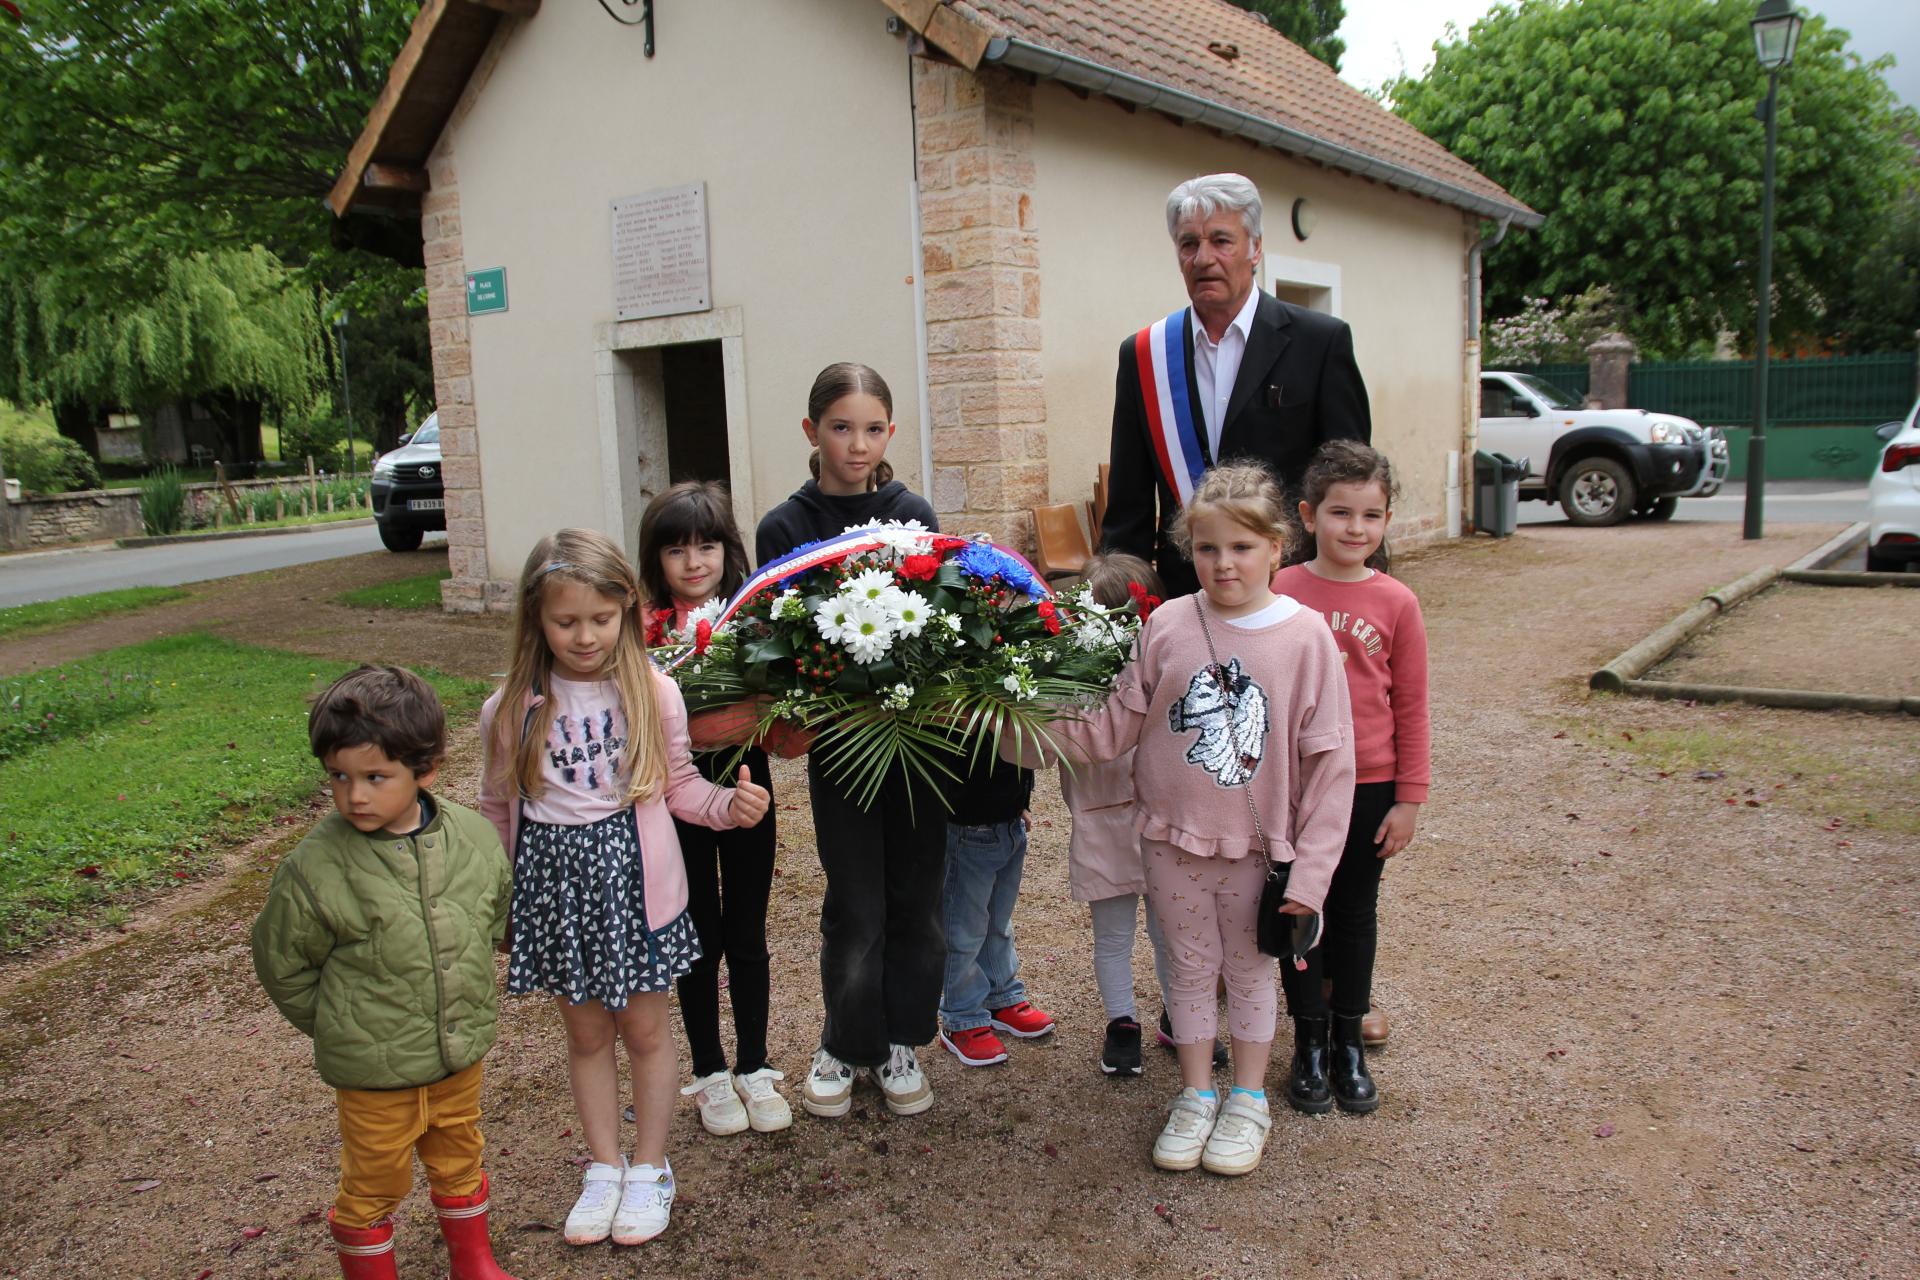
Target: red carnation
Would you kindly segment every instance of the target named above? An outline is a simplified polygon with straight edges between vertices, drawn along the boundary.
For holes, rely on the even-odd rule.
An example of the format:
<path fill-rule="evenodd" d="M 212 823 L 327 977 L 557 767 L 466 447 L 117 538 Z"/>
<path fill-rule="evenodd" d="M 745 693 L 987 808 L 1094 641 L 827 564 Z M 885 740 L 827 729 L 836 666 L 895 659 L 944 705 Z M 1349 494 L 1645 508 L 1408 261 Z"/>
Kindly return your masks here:
<path fill-rule="evenodd" d="M 902 578 L 921 581 L 931 581 L 937 573 L 942 563 L 941 557 L 933 554 L 907 556 L 897 572 Z"/>
<path fill-rule="evenodd" d="M 644 636 L 645 643 L 649 648 L 661 646 L 665 641 L 665 621 L 666 615 L 664 611 L 656 611 L 652 615 L 646 625 Z"/>
<path fill-rule="evenodd" d="M 1043 600 L 1036 605 L 1037 611 L 1048 632 L 1053 635 L 1058 635 L 1061 631 L 1061 624 L 1058 619 L 1056 606 L 1050 601 Z"/>
<path fill-rule="evenodd" d="M 1161 606 L 1161 599 L 1148 593 L 1142 585 L 1136 582 L 1129 582 L 1128 591 L 1143 622 L 1149 618 L 1153 610 Z"/>
<path fill-rule="evenodd" d="M 694 653 L 698 655 L 703 654 L 709 649 L 714 626 L 709 620 L 703 619 L 696 624 Z"/>

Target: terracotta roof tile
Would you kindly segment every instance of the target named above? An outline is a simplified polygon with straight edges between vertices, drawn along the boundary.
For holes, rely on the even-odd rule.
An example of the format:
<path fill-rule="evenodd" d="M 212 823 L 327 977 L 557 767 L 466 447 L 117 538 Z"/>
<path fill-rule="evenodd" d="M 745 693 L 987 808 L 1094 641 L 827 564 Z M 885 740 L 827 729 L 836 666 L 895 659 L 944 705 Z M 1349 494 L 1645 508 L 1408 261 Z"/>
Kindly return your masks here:
<path fill-rule="evenodd" d="M 951 0 L 953 7 L 1000 35 L 1162 85 L 1246 114 L 1350 152 L 1444 184 L 1465 196 L 1468 206 L 1487 202 L 1512 209 L 1530 224 L 1539 217 L 1473 167 L 1352 86 L 1313 56 L 1227 0 Z M 1232 45 L 1238 54 L 1230 60 L 1210 51 L 1209 44 Z M 1463 203 L 1443 193 L 1433 196 L 1448 203 Z M 1336 159 L 1333 167 L 1357 168 Z"/>

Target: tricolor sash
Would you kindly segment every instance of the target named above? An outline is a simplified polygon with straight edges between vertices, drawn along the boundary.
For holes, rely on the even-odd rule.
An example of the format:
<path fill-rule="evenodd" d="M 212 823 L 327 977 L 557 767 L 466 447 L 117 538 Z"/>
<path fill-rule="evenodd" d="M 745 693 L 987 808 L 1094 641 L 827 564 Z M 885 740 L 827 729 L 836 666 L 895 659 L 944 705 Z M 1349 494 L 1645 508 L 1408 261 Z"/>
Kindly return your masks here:
<path fill-rule="evenodd" d="M 1187 505 L 1206 466 L 1191 406 L 1189 359 L 1184 339 L 1185 308 L 1139 331 L 1134 345 L 1148 432 L 1162 476 L 1181 508 Z"/>

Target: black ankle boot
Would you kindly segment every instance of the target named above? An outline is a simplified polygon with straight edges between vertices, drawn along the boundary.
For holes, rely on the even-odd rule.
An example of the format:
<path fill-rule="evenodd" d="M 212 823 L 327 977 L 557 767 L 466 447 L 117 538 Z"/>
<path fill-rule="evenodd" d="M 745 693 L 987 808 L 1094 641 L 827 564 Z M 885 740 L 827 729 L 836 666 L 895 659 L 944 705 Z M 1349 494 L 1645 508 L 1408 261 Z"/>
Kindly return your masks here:
<path fill-rule="evenodd" d="M 1329 1076 L 1334 1099 L 1342 1110 L 1357 1113 L 1372 1113 L 1380 1104 L 1380 1095 L 1367 1069 L 1361 1029 L 1362 1015 L 1334 1015 L 1332 1019 L 1332 1047 L 1329 1057 Z"/>
<path fill-rule="evenodd" d="M 1296 1110 L 1310 1114 L 1324 1114 L 1333 1107 L 1328 1074 L 1328 1047 L 1329 1021 L 1326 1016 L 1295 1018 L 1295 1048 L 1288 1087 L 1288 1103 Z"/>

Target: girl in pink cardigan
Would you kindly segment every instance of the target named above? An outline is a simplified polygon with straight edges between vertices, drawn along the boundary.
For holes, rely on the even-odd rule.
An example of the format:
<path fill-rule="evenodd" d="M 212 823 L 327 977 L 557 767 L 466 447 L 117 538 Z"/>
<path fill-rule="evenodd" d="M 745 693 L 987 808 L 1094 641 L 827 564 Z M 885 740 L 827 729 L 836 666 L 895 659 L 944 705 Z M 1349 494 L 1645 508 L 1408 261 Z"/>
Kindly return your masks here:
<path fill-rule="evenodd" d="M 1276 1018 L 1275 962 L 1257 949 L 1255 921 L 1268 861 L 1291 862 L 1287 910 L 1307 916 L 1319 911 L 1343 844 L 1354 767 L 1351 716 L 1339 654 L 1319 616 L 1272 592 L 1268 583 L 1282 561 L 1288 526 L 1280 489 L 1263 467 L 1241 462 L 1206 473 L 1173 526 L 1177 545 L 1193 562 L 1203 593 L 1167 602 L 1154 613 L 1140 640 L 1139 652 L 1100 711 L 1050 728 L 1051 739 L 1071 760 L 1103 762 L 1133 750 L 1133 784 L 1148 896 L 1165 937 L 1171 971 L 1166 994 L 1183 1083 L 1152 1153 L 1160 1168 L 1245 1175 L 1259 1165 L 1272 1121 L 1263 1085 Z M 1216 1030 L 1216 983 L 1225 975 L 1234 1083 L 1224 1101 L 1213 1088 L 1211 1043 Z"/>
<path fill-rule="evenodd" d="M 655 670 L 645 653 L 639 580 L 618 546 L 595 530 L 565 529 L 538 542 L 520 576 L 511 665 L 505 682 L 483 707 L 481 722 L 486 754 L 479 808 L 496 826 L 514 864 L 508 994 L 543 992 L 555 995 L 567 1034 L 572 1092 L 592 1159 L 563 1232 L 568 1244 L 639 1244 L 666 1229 L 675 1188 L 665 1149 L 678 1071 L 669 1025 L 668 992 L 700 955 L 673 818 L 721 829 L 756 825 L 767 813 L 770 795 L 741 768 L 736 788 L 722 788 L 702 777 L 691 761 L 684 703 L 674 682 Z M 628 1046 L 636 1124 L 632 1161 L 621 1151 L 615 1039 Z"/>
<path fill-rule="evenodd" d="M 1384 1017 L 1371 1037 L 1367 1029 L 1377 937 L 1377 897 L 1384 864 L 1409 844 L 1430 784 L 1427 642 L 1419 603 L 1412 591 L 1386 573 L 1384 547 L 1394 486 L 1389 462 L 1374 449 L 1350 440 L 1323 445 L 1305 474 L 1299 516 L 1313 541 L 1312 558 L 1276 573 L 1271 586 L 1323 615 L 1342 654 L 1354 716 L 1356 768 L 1348 836 L 1323 912 L 1326 933 L 1304 971 L 1282 971 L 1290 1010 L 1298 1030 L 1288 1098 L 1297 1109 L 1323 1113 L 1336 1103 L 1348 1112 L 1371 1113 L 1381 1098 L 1366 1066 L 1365 1043 L 1386 1038 Z"/>

